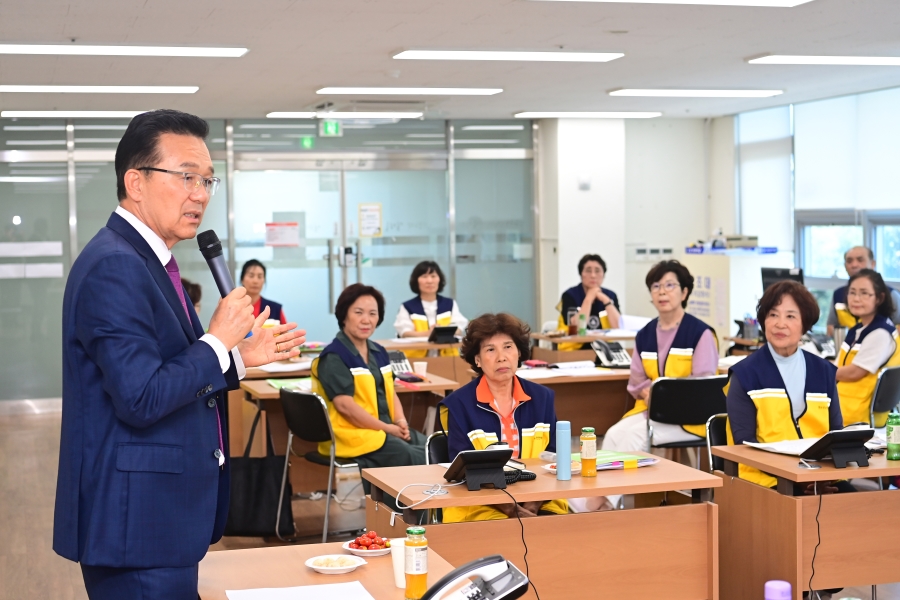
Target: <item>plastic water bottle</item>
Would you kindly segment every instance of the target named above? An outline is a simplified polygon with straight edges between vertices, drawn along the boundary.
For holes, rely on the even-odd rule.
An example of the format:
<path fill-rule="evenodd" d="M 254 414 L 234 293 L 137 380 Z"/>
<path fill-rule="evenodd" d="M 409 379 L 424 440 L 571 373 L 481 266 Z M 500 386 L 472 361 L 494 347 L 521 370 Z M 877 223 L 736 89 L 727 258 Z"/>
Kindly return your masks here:
<path fill-rule="evenodd" d="M 772 580 L 765 583 L 764 596 L 765 600 L 792 600 L 792 588 L 789 582 L 778 580 Z"/>
<path fill-rule="evenodd" d="M 894 413 L 890 413 L 888 418 L 886 427 L 887 449 L 887 460 L 894 461 L 900 460 L 900 414 Z"/>
<path fill-rule="evenodd" d="M 563 481 L 571 480 L 571 426 L 569 421 L 557 421 L 556 428 L 556 446 L 557 450 L 556 455 L 557 475 L 557 479 Z"/>

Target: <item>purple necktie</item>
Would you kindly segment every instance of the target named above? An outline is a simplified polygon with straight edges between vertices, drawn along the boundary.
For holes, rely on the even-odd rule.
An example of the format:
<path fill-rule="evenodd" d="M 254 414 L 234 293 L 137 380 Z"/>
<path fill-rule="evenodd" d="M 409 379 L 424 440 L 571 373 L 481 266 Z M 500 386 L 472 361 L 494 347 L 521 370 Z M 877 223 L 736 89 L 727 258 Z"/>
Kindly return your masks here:
<path fill-rule="evenodd" d="M 168 275 L 176 291 L 189 322 L 191 322 L 190 314 L 187 308 L 184 293 L 183 285 L 181 280 L 180 273 L 175 257 L 172 255 L 169 261 L 165 266 Z M 222 433 L 221 420 L 217 407 L 216 411 L 220 452 L 224 452 L 223 438 Z"/>

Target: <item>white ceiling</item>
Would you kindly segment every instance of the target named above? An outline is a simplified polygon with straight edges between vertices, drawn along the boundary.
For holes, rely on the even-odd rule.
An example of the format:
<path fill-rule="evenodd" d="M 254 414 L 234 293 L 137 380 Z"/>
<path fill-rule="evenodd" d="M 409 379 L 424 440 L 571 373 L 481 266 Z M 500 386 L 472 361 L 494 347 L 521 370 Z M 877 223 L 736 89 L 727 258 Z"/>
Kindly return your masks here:
<path fill-rule="evenodd" d="M 781 8 L 499 0 L 151 0 L 87 0 L 75 1 L 0 0 L 0 42 L 114 44 L 247 46 L 251 52 L 238 59 L 114 57 L 0 56 L 0 84 L 199 85 L 201 91 L 191 96 L 48 94 L 0 94 L 1 109 L 146 109 L 167 106 L 214 118 L 259 118 L 268 112 L 301 110 L 326 99 L 314 92 L 324 86 L 376 86 L 503 87 L 504 93 L 487 97 L 425 98 L 428 118 L 508 118 L 517 111 L 662 111 L 666 117 L 713 116 L 900 85 L 900 67 L 765 66 L 747 65 L 746 59 L 769 53 L 805 54 L 900 55 L 900 3 L 896 0 L 818 0 L 793 8 Z M 609 63 L 548 63 L 397 61 L 390 57 L 403 49 L 559 50 L 625 52 L 625 57 Z M 607 91 L 617 88 L 746 88 L 785 89 L 785 95 L 766 99 L 684 99 L 609 97 Z"/>

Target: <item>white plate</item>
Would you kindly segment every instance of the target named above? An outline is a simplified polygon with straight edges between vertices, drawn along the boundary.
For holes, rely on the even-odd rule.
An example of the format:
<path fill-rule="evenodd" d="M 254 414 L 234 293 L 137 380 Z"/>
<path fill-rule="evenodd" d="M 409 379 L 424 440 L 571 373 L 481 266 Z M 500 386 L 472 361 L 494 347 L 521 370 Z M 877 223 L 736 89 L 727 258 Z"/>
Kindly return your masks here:
<path fill-rule="evenodd" d="M 542 465 L 543 469 L 551 473 L 556 474 L 556 462 L 548 464 Z M 573 474 L 579 474 L 581 470 L 581 466 L 579 462 L 572 465 L 571 472 Z"/>
<path fill-rule="evenodd" d="M 347 541 L 341 547 L 356 556 L 365 557 L 373 557 L 386 555 L 390 553 L 392 549 L 388 548 L 377 550 L 366 550 L 350 548 L 351 541 Z"/>
<path fill-rule="evenodd" d="M 306 566 L 320 573 L 327 574 L 342 574 L 352 572 L 358 567 L 368 563 L 360 557 L 334 554 L 336 555 L 323 555 L 310 558 L 305 563 Z M 355 565 L 343 567 L 331 567 L 317 566 L 313 564 L 316 560 L 329 559 L 339 559 L 355 561 Z"/>

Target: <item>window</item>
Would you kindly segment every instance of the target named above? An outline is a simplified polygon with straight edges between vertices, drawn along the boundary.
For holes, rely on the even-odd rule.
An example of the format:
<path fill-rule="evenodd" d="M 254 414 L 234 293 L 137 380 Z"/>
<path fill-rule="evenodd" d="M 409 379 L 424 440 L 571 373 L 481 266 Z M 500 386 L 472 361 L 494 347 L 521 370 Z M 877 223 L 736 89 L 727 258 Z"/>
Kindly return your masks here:
<path fill-rule="evenodd" d="M 874 228 L 875 247 L 873 248 L 876 257 L 878 269 L 886 280 L 900 280 L 900 225 L 879 225 Z"/>
<path fill-rule="evenodd" d="M 845 277 L 844 262 L 843 254 L 851 247 L 864 244 L 864 230 L 862 225 L 808 225 L 803 228 L 802 238 L 803 248 L 802 256 L 804 275 L 808 277 L 819 278 Z M 896 228 L 896 233 L 894 238 L 897 249 L 900 250 L 900 228 Z"/>

